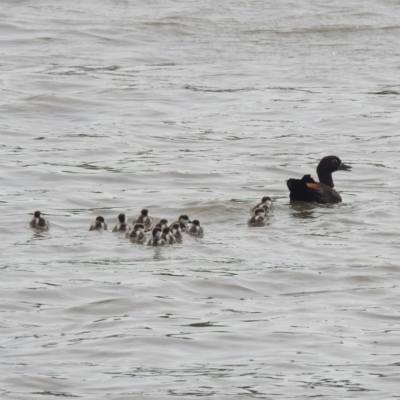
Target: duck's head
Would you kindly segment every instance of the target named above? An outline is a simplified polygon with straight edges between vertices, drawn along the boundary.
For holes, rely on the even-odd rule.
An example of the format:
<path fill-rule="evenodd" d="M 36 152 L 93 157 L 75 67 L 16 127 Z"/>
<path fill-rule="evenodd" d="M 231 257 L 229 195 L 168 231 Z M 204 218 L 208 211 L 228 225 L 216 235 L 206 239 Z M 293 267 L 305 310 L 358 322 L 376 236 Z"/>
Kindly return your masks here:
<path fill-rule="evenodd" d="M 342 162 L 339 157 L 335 156 L 327 156 L 323 158 L 322 158 L 317 167 L 317 173 L 323 172 L 324 173 L 332 173 L 339 170 L 350 171 L 352 167 L 343 163 Z"/>

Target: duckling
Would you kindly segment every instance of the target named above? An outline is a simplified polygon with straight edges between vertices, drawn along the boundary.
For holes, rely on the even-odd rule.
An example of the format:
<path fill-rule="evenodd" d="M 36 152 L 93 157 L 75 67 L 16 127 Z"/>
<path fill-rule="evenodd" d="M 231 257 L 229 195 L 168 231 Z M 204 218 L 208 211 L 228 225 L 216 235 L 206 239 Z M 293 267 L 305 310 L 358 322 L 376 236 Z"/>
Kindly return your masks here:
<path fill-rule="evenodd" d="M 172 234 L 169 227 L 165 227 L 162 232 L 162 237 L 164 240 L 166 244 L 174 244 L 176 243 L 176 239 L 175 238 Z"/>
<path fill-rule="evenodd" d="M 193 236 L 202 237 L 204 232 L 203 229 L 200 224 L 199 219 L 198 221 L 197 219 L 192 221 L 192 225 L 190 227 L 186 232 Z"/>
<path fill-rule="evenodd" d="M 170 225 L 170 227 L 171 229 L 174 224 L 178 223 L 182 232 L 186 232 L 186 231 L 188 228 L 188 224 L 191 223 L 191 222 L 188 216 L 186 215 L 180 215 L 178 219 L 179 220 L 175 222 Z"/>
<path fill-rule="evenodd" d="M 49 222 L 45 219 L 42 216 L 40 211 L 35 211 L 34 213 L 34 217 L 30 222 L 30 227 L 39 230 L 48 230 L 50 226 Z"/>
<path fill-rule="evenodd" d="M 134 225 L 136 223 L 140 223 L 144 225 L 145 229 L 149 230 L 150 229 L 151 229 L 153 223 L 153 219 L 148 215 L 148 210 L 146 209 L 142 209 L 141 212 L 140 216 L 133 221 Z"/>
<path fill-rule="evenodd" d="M 161 230 L 159 227 L 155 227 L 152 231 L 152 238 L 148 241 L 147 245 L 150 246 L 164 246 L 166 245 L 165 241 L 161 236 Z"/>
<path fill-rule="evenodd" d="M 98 216 L 93 224 L 91 225 L 89 230 L 91 231 L 96 230 L 107 230 L 107 223 L 106 225 L 105 220 L 102 216 Z"/>
<path fill-rule="evenodd" d="M 119 223 L 115 226 L 112 232 L 125 232 L 129 230 L 129 226 L 128 226 L 125 214 L 122 213 L 118 215 L 118 217 Z"/>
<path fill-rule="evenodd" d="M 162 219 L 154 226 L 160 228 L 161 231 L 166 227 L 168 226 L 168 223 L 167 219 Z"/>
<path fill-rule="evenodd" d="M 132 241 L 140 243 L 144 243 L 146 239 L 146 236 L 144 224 L 140 223 L 136 223 L 133 227 L 132 231 L 126 233 L 126 237 Z"/>
<path fill-rule="evenodd" d="M 261 202 L 251 208 L 251 212 L 254 213 L 256 209 L 260 208 L 264 209 L 264 210 L 266 213 L 272 209 L 272 202 L 270 197 L 268 196 L 264 196 L 261 200 Z"/>
<path fill-rule="evenodd" d="M 265 220 L 265 210 L 261 208 L 257 208 L 254 213 L 254 215 L 249 218 L 248 221 L 248 226 L 251 227 L 255 227 L 264 226 L 266 221 Z"/>
<path fill-rule="evenodd" d="M 181 242 L 182 240 L 182 232 L 179 223 L 176 223 L 172 225 L 171 232 L 172 234 L 175 238 L 177 242 Z"/>

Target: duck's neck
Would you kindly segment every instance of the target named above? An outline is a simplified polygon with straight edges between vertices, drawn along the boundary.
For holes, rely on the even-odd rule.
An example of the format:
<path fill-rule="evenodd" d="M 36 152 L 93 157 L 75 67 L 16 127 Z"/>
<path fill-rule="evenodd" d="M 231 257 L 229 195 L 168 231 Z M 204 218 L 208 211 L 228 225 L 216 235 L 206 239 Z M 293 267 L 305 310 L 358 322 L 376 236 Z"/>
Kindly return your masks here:
<path fill-rule="evenodd" d="M 320 182 L 332 188 L 334 187 L 334 185 L 332 177 L 332 173 L 329 171 L 327 171 L 322 168 L 321 169 L 319 165 L 317 168 L 317 174 Z"/>

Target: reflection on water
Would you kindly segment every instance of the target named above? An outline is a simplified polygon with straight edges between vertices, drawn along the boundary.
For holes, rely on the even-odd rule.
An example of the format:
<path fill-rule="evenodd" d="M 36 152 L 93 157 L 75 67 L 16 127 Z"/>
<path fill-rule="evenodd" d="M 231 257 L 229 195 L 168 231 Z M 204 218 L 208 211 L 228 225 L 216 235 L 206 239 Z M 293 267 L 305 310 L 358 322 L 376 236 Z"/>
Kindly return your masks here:
<path fill-rule="evenodd" d="M 315 218 L 314 213 L 314 212 L 317 207 L 321 207 L 322 206 L 313 203 L 301 202 L 291 202 L 289 206 L 290 210 L 292 210 L 291 216 L 294 218 L 304 219 L 311 218 Z"/>

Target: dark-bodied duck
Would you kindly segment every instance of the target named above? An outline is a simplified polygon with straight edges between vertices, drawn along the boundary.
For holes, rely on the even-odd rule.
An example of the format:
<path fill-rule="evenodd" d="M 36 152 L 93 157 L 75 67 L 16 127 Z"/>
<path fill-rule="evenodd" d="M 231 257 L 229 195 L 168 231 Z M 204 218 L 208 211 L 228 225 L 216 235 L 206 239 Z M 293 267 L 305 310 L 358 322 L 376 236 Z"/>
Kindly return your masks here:
<path fill-rule="evenodd" d="M 260 200 L 262 201 L 251 208 L 251 212 L 253 213 L 257 210 L 256 209 L 262 208 L 266 212 L 268 212 L 272 207 L 272 202 L 270 197 L 269 196 L 265 196 Z"/>
<path fill-rule="evenodd" d="M 125 214 L 122 213 L 118 215 L 118 219 L 119 221 L 117 225 L 114 228 L 112 232 L 125 232 L 129 230 L 129 228 Z"/>
<path fill-rule="evenodd" d="M 30 227 L 33 228 L 40 230 L 45 230 L 49 229 L 50 226 L 48 221 L 44 218 L 43 219 L 42 215 L 40 211 L 35 211 L 34 213 L 34 217 L 30 222 Z"/>
<path fill-rule="evenodd" d="M 164 246 L 166 245 L 165 241 L 162 237 L 161 229 L 159 227 L 155 227 L 152 231 L 152 238 L 148 241 L 147 245 L 150 246 Z"/>
<path fill-rule="evenodd" d="M 127 238 L 134 242 L 140 243 L 144 243 L 146 239 L 145 226 L 141 223 L 137 223 L 133 226 L 133 230 L 131 232 L 127 232 L 126 235 Z"/>
<path fill-rule="evenodd" d="M 197 219 L 192 221 L 192 225 L 188 228 L 187 233 L 188 233 L 193 236 L 202 237 L 204 232 L 202 227 L 200 224 L 199 219 L 198 221 Z"/>
<path fill-rule="evenodd" d="M 257 208 L 254 212 L 254 215 L 249 218 L 248 221 L 248 226 L 251 227 L 255 227 L 264 226 L 266 221 L 265 216 L 265 210 L 261 208 Z"/>
<path fill-rule="evenodd" d="M 290 179 L 286 182 L 290 192 L 290 201 L 298 201 L 315 202 L 323 204 L 332 203 L 338 203 L 342 201 L 342 198 L 334 188 L 332 173 L 339 170 L 348 171 L 352 168 L 351 167 L 342 163 L 340 159 L 336 156 L 327 156 L 322 158 L 317 167 L 317 174 L 320 182 L 315 182 L 313 178 L 309 175 L 305 175 L 300 179 Z"/>
<path fill-rule="evenodd" d="M 133 221 L 134 225 L 136 223 L 140 223 L 144 225 L 145 229 L 146 229 L 150 230 L 152 226 L 153 222 L 152 218 L 148 215 L 148 210 L 146 209 L 142 209 L 141 212 L 140 216 Z"/>
<path fill-rule="evenodd" d="M 100 216 L 98 216 L 95 221 L 90 227 L 90 231 L 97 230 L 107 230 L 107 225 L 105 222 L 105 221 L 104 217 Z"/>
<path fill-rule="evenodd" d="M 178 223 L 182 232 L 186 232 L 186 231 L 188 228 L 188 224 L 191 223 L 191 222 L 188 216 L 186 215 L 180 215 L 178 219 L 179 220 L 175 222 L 170 225 L 170 227 L 171 229 L 174 224 Z"/>

